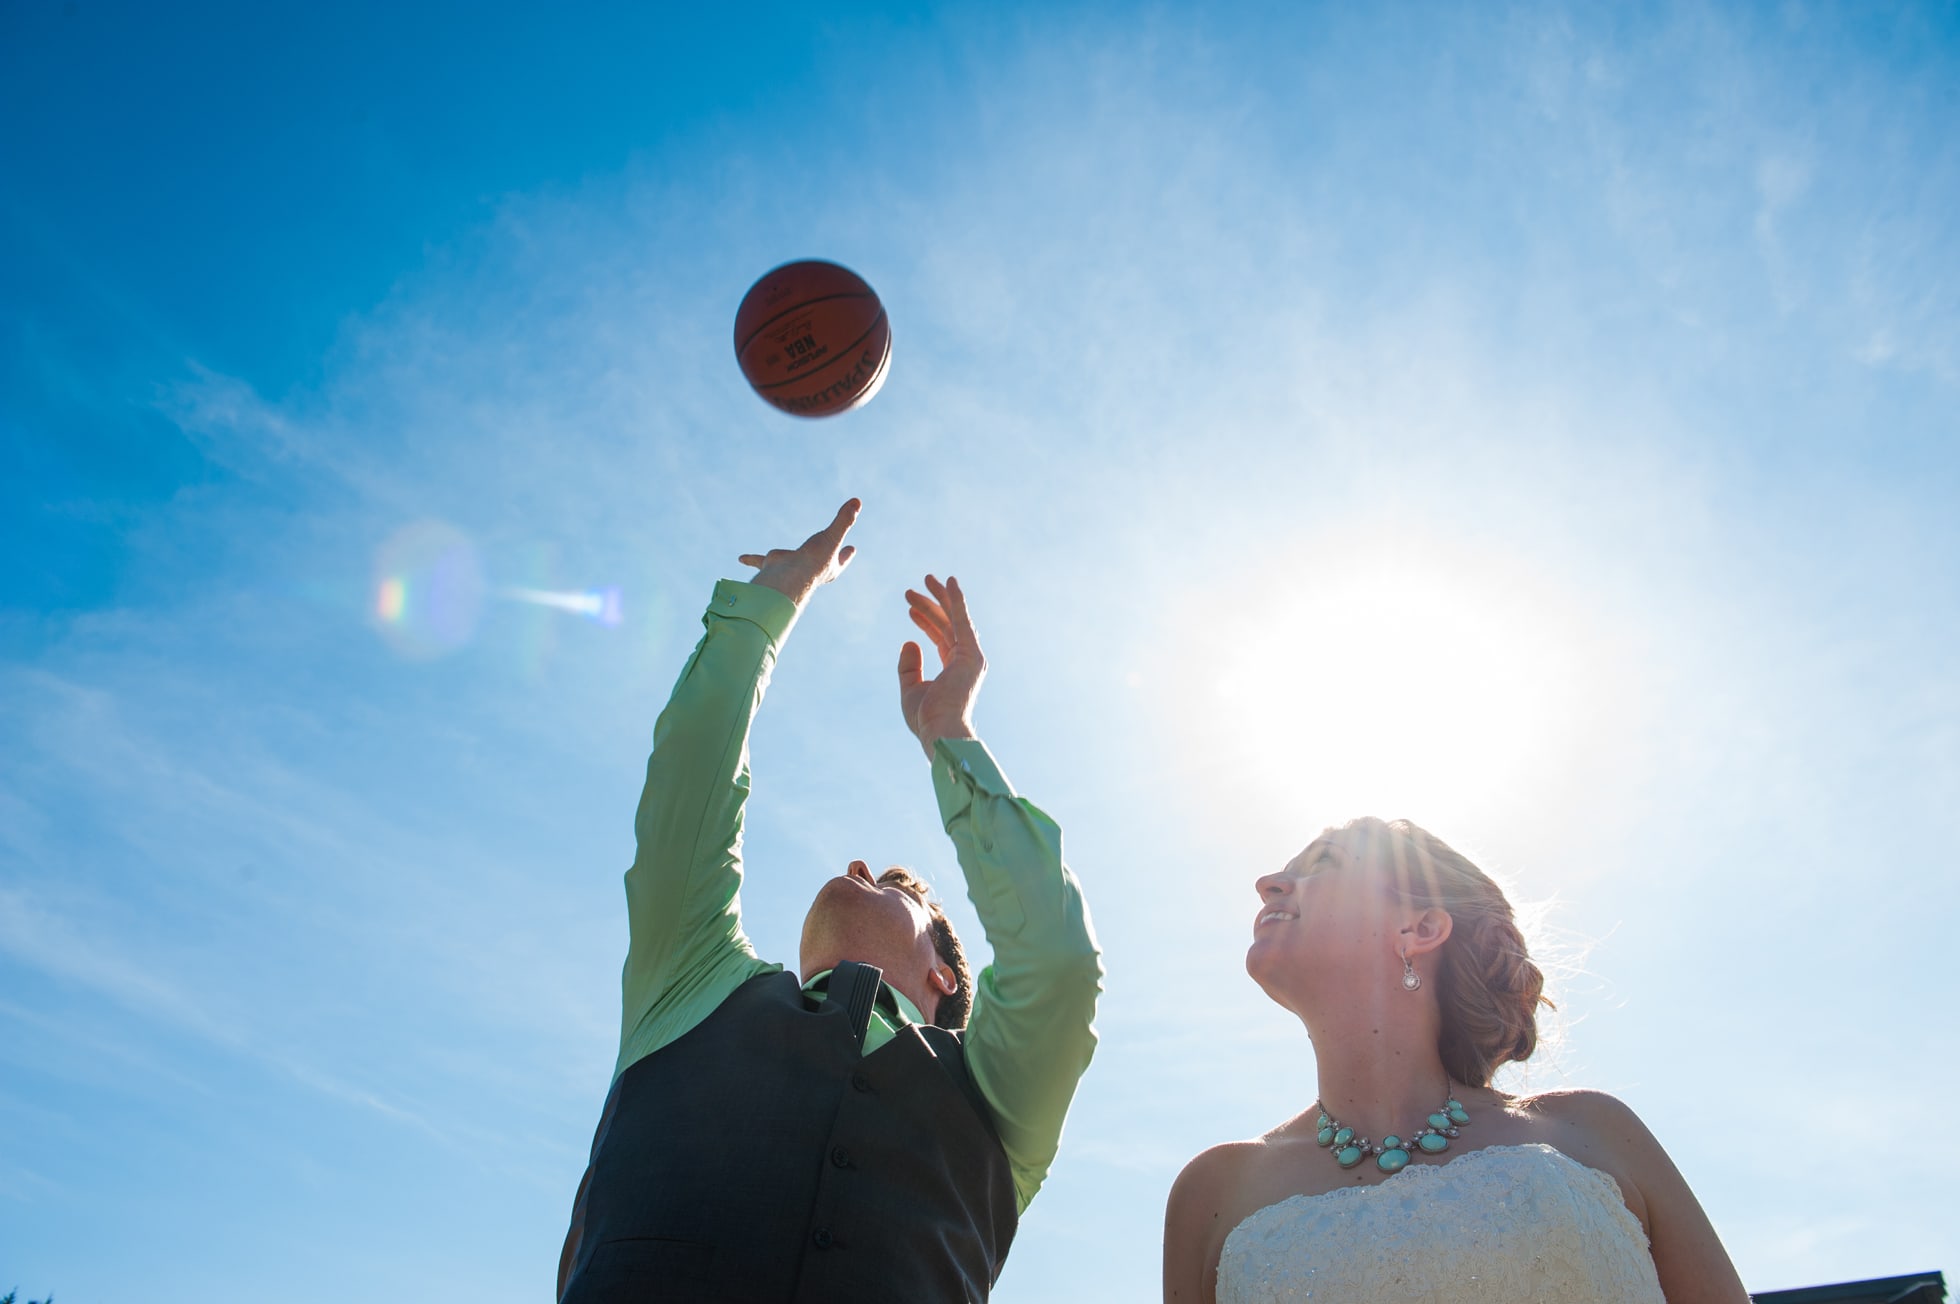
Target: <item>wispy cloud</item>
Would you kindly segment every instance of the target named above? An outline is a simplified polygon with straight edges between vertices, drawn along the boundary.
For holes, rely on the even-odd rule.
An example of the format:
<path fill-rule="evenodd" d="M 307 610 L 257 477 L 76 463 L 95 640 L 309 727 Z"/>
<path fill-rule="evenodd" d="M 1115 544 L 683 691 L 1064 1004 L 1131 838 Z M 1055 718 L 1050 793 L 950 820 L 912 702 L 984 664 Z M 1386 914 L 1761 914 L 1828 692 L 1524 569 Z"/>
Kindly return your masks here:
<path fill-rule="evenodd" d="M 136 1012 L 158 1019 L 210 1042 L 235 1050 L 241 1046 L 244 1038 L 179 987 L 122 954 L 113 951 L 21 889 L 0 889 L 0 947 L 18 962 L 97 992 Z"/>

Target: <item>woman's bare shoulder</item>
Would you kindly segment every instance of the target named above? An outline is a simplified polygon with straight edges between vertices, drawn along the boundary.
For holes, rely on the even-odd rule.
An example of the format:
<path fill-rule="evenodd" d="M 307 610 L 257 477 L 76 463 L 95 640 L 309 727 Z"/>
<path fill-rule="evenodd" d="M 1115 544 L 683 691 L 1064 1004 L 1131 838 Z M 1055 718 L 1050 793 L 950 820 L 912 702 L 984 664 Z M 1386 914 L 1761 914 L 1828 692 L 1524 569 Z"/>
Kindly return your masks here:
<path fill-rule="evenodd" d="M 1746 1304 L 1748 1297 L 1706 1213 L 1658 1139 L 1630 1106 L 1606 1092 L 1568 1089 L 1530 1098 L 1529 1105 L 1566 1135 L 1560 1147 L 1573 1157 L 1614 1175 L 1630 1208 L 1645 1229 L 1666 1299 L 1714 1304 Z"/>
<path fill-rule="evenodd" d="M 1172 1188 L 1171 1198 L 1174 1206 L 1182 1195 L 1187 1201 L 1203 1199 L 1213 1204 L 1243 1183 L 1244 1179 L 1270 1157 L 1273 1146 L 1283 1137 L 1286 1124 L 1257 1137 L 1221 1143 L 1208 1148 L 1192 1158 L 1184 1167 Z"/>
<path fill-rule="evenodd" d="M 1589 1089 L 1558 1089 L 1515 1098 L 1510 1107 L 1516 1115 L 1531 1122 L 1537 1139 L 1546 1141 L 1572 1159 L 1613 1176 L 1628 1207 L 1645 1228 L 1650 1223 L 1648 1194 L 1653 1188 L 1657 1165 L 1667 1165 L 1667 1158 L 1636 1113 L 1626 1103 L 1606 1092 Z"/>
<path fill-rule="evenodd" d="M 1511 1108 L 1521 1114 L 1535 1117 L 1583 1132 L 1593 1139 L 1618 1149 L 1630 1143 L 1652 1142 L 1645 1126 L 1630 1106 L 1608 1092 L 1579 1088 L 1562 1088 L 1512 1098 Z"/>
<path fill-rule="evenodd" d="M 1298 1141 L 1299 1120 L 1295 1118 L 1258 1137 L 1213 1145 L 1189 1161 L 1173 1184 L 1167 1201 L 1165 1225 L 1165 1300 L 1210 1302 L 1215 1274 L 1224 1240 L 1239 1221 L 1262 1204 L 1258 1192 L 1271 1184 L 1274 1167 Z"/>

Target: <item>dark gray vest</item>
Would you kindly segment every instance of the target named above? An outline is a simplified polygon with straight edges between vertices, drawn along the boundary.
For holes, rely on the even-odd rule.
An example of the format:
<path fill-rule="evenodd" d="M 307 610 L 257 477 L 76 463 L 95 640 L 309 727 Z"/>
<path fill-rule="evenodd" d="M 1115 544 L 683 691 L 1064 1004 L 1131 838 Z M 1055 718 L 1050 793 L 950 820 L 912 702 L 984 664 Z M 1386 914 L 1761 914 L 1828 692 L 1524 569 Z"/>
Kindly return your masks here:
<path fill-rule="evenodd" d="M 605 1105 L 573 1222 L 566 1304 L 717 1301 L 732 1304 L 930 1304 L 985 1300 L 1018 1225 L 1011 1173 L 982 1098 L 967 1072 L 960 1033 L 909 1025 L 868 1057 L 859 1052 L 882 976 L 877 968 L 846 962 L 830 975 L 829 999 L 813 1007 L 790 972 L 758 976 L 739 987 L 703 1023 L 620 1074 Z"/>

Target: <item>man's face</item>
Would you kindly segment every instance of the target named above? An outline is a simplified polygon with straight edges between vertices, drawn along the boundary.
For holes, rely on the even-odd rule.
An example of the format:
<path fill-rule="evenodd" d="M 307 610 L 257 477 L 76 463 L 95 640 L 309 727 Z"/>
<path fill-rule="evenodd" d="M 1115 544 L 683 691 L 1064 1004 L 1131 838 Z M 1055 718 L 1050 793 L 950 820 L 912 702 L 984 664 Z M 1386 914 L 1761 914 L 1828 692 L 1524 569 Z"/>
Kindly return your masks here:
<path fill-rule="evenodd" d="M 804 980 L 847 959 L 879 966 L 900 990 L 907 990 L 938 961 L 930 930 L 931 914 L 912 892 L 894 884 L 880 884 L 863 861 L 853 861 L 844 873 L 825 881 L 804 920 L 800 950 L 800 969 Z"/>

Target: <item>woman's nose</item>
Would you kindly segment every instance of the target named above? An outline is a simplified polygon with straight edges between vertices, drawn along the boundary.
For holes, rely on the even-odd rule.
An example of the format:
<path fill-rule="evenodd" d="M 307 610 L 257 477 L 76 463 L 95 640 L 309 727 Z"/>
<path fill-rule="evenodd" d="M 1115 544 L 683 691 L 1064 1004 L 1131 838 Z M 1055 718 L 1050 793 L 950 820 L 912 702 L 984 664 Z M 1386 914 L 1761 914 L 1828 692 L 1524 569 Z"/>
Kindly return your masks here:
<path fill-rule="evenodd" d="M 873 881 L 866 862 L 855 860 L 850 863 L 847 871 L 850 876 L 862 879 L 868 883 Z"/>
<path fill-rule="evenodd" d="M 1256 890 L 1262 898 L 1275 898 L 1284 895 L 1290 888 L 1290 879 L 1285 873 L 1276 871 L 1262 876 L 1256 882 Z"/>

